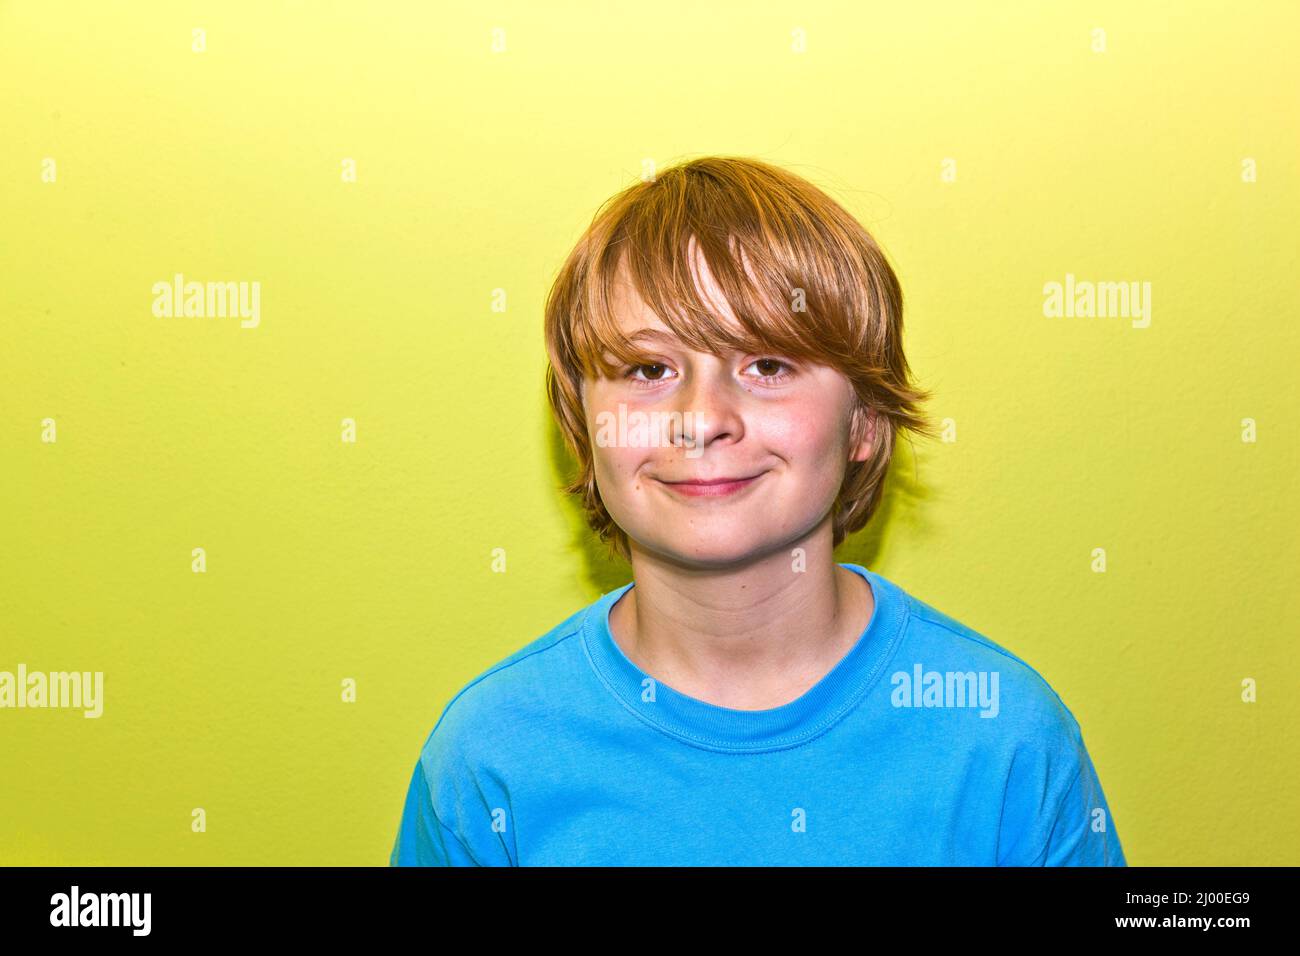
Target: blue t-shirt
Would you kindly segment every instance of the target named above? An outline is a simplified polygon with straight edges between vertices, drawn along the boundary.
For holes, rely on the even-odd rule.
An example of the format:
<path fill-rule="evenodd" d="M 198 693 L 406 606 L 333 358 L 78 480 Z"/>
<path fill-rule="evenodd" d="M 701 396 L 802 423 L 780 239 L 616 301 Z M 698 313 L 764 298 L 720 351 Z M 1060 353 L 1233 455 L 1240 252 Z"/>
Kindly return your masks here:
<path fill-rule="evenodd" d="M 641 672 L 612 638 L 608 611 L 635 583 L 616 588 L 469 682 L 444 708 L 414 768 L 389 865 L 681 865 L 888 865 L 893 866 L 1126 865 L 1116 828 L 1075 718 L 1041 675 L 1014 655 L 858 564 L 842 564 L 868 580 L 876 602 L 868 625 L 851 651 L 807 693 L 780 707 L 757 711 L 726 709 L 683 694 Z"/>

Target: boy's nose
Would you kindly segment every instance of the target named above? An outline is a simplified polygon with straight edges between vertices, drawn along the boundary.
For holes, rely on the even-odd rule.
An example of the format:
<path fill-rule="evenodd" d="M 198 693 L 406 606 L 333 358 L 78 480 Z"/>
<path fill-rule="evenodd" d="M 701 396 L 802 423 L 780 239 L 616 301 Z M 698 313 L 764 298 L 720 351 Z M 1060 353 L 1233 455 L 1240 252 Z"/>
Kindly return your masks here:
<path fill-rule="evenodd" d="M 741 427 L 738 402 L 734 383 L 705 374 L 697 376 L 677 393 L 681 403 L 674 410 L 681 413 L 673 418 L 671 427 L 674 431 L 673 443 L 691 447 L 703 447 L 723 436 L 729 436 L 734 440 L 740 437 Z"/>

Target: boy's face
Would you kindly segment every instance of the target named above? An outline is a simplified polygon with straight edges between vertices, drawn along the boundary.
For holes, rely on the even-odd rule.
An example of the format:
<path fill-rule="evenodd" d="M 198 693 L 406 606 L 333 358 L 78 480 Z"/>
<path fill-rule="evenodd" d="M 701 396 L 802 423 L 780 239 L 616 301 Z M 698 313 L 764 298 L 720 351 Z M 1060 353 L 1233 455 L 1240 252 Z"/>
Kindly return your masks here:
<path fill-rule="evenodd" d="M 615 288 L 616 316 L 623 335 L 631 340 L 642 329 L 659 335 L 636 341 L 643 365 L 621 367 L 614 376 L 585 380 L 583 397 L 598 489 L 607 511 L 629 538 L 632 546 L 681 563 L 717 567 L 741 564 L 793 546 L 828 517 L 850 459 L 865 459 L 871 449 L 872 431 L 857 448 L 850 447 L 851 383 L 839 370 L 764 352 L 731 352 L 722 357 L 685 348 L 646 306 L 622 272 Z M 697 258 L 700 286 L 722 315 L 738 327 L 702 260 Z M 709 488 L 685 483 L 720 478 L 737 478 L 745 481 Z"/>

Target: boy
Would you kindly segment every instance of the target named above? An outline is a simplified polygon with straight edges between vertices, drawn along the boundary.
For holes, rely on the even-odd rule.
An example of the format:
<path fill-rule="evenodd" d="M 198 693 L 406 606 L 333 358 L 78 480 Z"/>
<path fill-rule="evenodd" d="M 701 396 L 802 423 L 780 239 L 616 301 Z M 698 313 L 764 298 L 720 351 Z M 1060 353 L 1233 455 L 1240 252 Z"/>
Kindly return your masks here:
<path fill-rule="evenodd" d="M 633 581 L 604 595 L 468 683 L 446 706 L 415 763 L 391 865 L 1126 865 L 1116 829 L 1075 719 L 1049 685 L 1019 658 L 859 564 L 834 562 L 833 549 L 875 512 L 898 430 L 930 435 L 902 348 L 902 297 L 898 281 L 874 240 L 839 205 L 801 177 L 752 159 L 712 157 L 681 164 L 612 198 L 563 265 L 545 308 L 548 398 L 580 470 L 567 491 L 580 497 L 592 529 L 631 564 Z"/>

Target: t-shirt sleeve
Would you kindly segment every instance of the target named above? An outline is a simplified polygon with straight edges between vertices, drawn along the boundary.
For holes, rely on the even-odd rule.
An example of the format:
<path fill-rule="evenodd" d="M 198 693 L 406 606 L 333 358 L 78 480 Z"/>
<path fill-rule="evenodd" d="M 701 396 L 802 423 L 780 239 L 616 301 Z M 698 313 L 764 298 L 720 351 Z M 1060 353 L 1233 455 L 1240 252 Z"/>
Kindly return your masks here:
<path fill-rule="evenodd" d="M 1041 860 L 1032 865 L 1057 866 L 1128 866 L 1126 861 L 1110 810 L 1093 764 L 1080 738 L 1078 745 L 1079 768 L 1060 803 L 1046 845 L 1040 854 Z"/>
<path fill-rule="evenodd" d="M 399 829 L 389 859 L 389 866 L 480 866 L 454 832 L 441 823 L 434 810 L 429 786 L 421 762 L 417 761 L 408 789 Z"/>
<path fill-rule="evenodd" d="M 510 715 L 500 716 L 492 701 L 475 695 L 470 687 L 451 701 L 422 747 L 408 787 L 399 829 L 390 857 L 390 865 L 439 866 L 516 866 L 518 854 L 508 812 L 513 803 L 503 775 L 496 764 L 494 742 L 509 734 Z"/>
<path fill-rule="evenodd" d="M 1016 746 L 1005 782 L 999 832 L 997 861 L 999 866 L 1127 866 L 1113 816 L 1077 722 L 1059 697 L 1043 683 L 1034 699 L 1038 705 L 1024 724 L 1023 735 Z"/>

